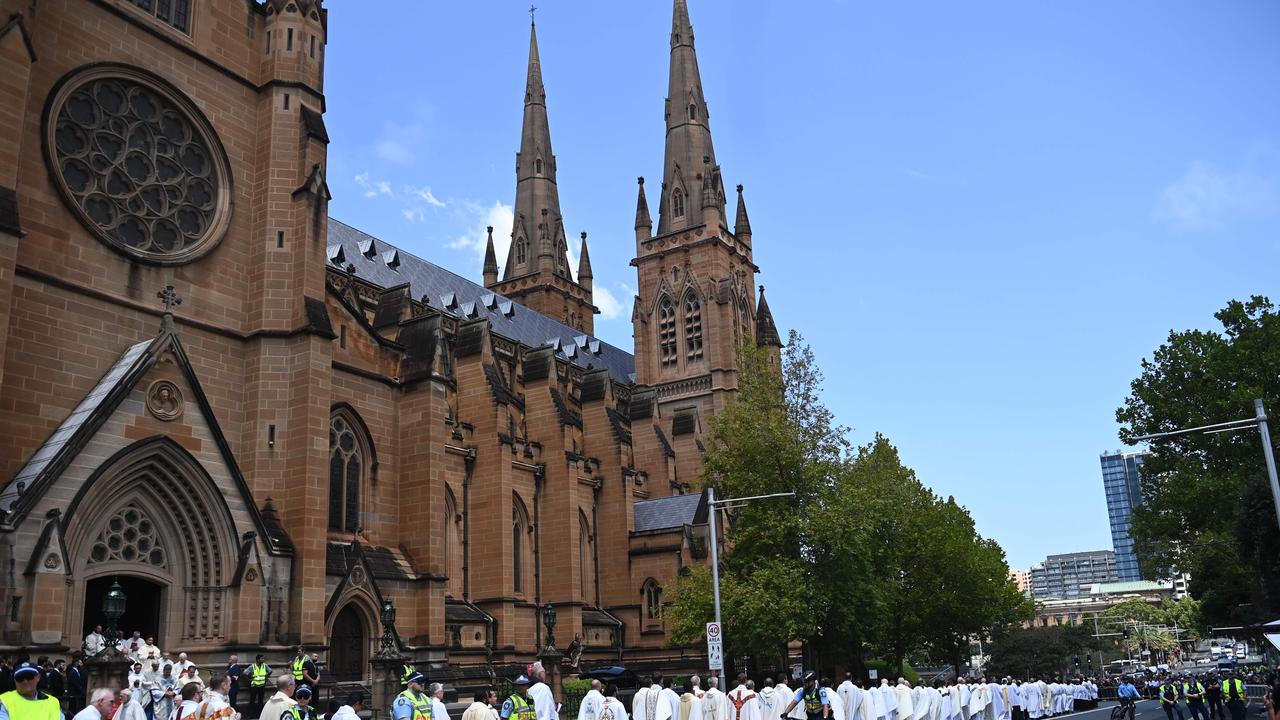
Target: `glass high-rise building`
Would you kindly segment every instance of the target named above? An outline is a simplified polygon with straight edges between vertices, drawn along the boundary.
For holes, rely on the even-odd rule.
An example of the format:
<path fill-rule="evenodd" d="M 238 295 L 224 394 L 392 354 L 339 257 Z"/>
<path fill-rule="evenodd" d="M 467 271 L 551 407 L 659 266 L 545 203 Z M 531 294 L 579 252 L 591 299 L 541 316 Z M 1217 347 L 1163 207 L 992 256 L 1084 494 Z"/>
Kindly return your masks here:
<path fill-rule="evenodd" d="M 1141 469 L 1148 453 L 1143 451 L 1131 452 L 1117 452 L 1101 454 L 1101 466 L 1116 563 L 1118 579 L 1123 582 L 1142 580 L 1130 533 L 1133 509 L 1142 503 L 1141 488 Z"/>

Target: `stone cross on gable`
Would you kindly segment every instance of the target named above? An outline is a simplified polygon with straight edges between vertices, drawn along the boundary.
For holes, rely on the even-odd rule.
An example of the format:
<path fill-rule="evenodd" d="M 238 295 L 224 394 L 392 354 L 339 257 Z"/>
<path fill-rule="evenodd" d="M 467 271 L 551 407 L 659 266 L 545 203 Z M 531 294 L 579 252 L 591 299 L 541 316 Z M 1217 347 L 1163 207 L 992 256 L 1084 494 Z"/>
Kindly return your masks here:
<path fill-rule="evenodd" d="M 174 307 L 182 303 L 182 298 L 174 291 L 174 286 L 170 284 L 166 286 L 163 290 L 157 292 L 157 296 L 162 302 L 165 308 L 166 314 L 171 314 Z"/>
<path fill-rule="evenodd" d="M 174 307 L 182 303 L 182 298 L 178 296 L 174 289 L 173 285 L 170 284 L 156 294 L 163 304 L 165 309 L 162 319 L 161 328 L 162 332 L 175 332 L 175 326 L 172 312 Z"/>

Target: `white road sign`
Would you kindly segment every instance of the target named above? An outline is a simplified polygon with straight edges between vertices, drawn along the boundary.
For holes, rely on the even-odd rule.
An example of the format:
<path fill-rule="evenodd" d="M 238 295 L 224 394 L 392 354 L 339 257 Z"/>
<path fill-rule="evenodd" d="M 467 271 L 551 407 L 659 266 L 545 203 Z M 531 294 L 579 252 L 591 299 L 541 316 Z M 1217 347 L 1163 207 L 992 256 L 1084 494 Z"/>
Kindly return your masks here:
<path fill-rule="evenodd" d="M 721 627 L 719 623 L 711 622 L 706 624 L 708 663 L 709 669 L 717 671 L 723 671 L 723 641 L 721 633 Z"/>

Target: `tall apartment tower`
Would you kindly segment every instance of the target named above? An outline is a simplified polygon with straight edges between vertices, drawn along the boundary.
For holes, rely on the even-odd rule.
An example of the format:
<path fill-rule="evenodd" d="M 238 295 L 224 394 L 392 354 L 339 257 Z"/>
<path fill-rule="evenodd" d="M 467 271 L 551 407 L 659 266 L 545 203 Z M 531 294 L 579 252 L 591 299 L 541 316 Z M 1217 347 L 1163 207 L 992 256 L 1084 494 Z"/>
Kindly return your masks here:
<path fill-rule="evenodd" d="M 1091 584 L 1117 582 L 1115 554 L 1109 550 L 1101 550 L 1047 556 L 1046 560 L 1033 566 L 1030 571 L 1031 594 L 1034 599 L 1066 599 L 1088 596 Z"/>
<path fill-rule="evenodd" d="M 1130 535 L 1133 509 L 1142 503 L 1141 488 L 1141 470 L 1148 453 L 1143 451 L 1135 452 L 1102 453 L 1100 460 L 1118 577 L 1119 581 L 1136 581 L 1142 579 L 1134 549 L 1134 543 Z"/>

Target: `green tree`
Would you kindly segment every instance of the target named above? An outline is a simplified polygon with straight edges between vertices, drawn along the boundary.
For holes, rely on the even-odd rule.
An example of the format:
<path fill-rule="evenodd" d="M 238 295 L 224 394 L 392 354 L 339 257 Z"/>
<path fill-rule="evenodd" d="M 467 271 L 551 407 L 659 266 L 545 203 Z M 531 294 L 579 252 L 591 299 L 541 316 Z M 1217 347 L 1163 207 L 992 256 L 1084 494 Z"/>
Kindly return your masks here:
<path fill-rule="evenodd" d="M 988 647 L 990 658 L 987 671 L 996 675 L 1007 675 L 1021 679 L 1029 679 L 1074 671 L 1076 657 L 1083 661 L 1092 652 L 1099 649 L 1097 641 L 1091 636 L 1091 629 L 1083 626 L 1056 626 L 1042 628 L 1018 629 L 997 637 Z"/>
<path fill-rule="evenodd" d="M 779 371 L 766 352 L 749 345 L 740 348 L 739 392 L 732 403 L 712 419 L 702 482 L 715 486 L 722 498 L 792 491 L 794 498 L 748 504 L 734 510 L 722 559 L 721 594 L 727 653 L 776 655 L 789 640 L 804 640 L 812 663 L 848 662 L 860 667 L 867 649 L 875 649 L 896 668 L 908 654 L 935 643 L 954 649 L 967 645 L 969 637 L 1030 616 L 1030 608 L 1009 579 L 1003 553 L 997 544 L 978 535 L 967 511 L 950 499 L 938 499 L 900 460 L 897 450 L 882 435 L 852 455 L 846 434 L 821 402 L 821 377 L 810 349 L 792 332 Z M 669 615 L 674 643 L 698 642 L 711 615 L 710 572 L 694 569 L 677 582 Z"/>
<path fill-rule="evenodd" d="M 1275 520 L 1257 430 L 1185 435 L 1154 440 L 1144 468 L 1143 504 L 1134 511 L 1133 534 L 1144 571 L 1167 577 L 1175 570 L 1191 573 L 1191 593 L 1200 600 L 1204 621 L 1218 625 L 1272 618 L 1280 609 L 1280 531 Z M 1121 440 L 1132 443 L 1138 436 L 1253 416 L 1253 399 L 1262 397 L 1269 408 L 1280 408 L 1280 317 L 1267 297 L 1254 296 L 1246 302 L 1232 301 L 1214 317 L 1223 325 L 1221 332 L 1193 330 L 1171 333 L 1150 359 L 1143 359 L 1141 375 L 1131 383 L 1131 393 L 1117 413 Z"/>

